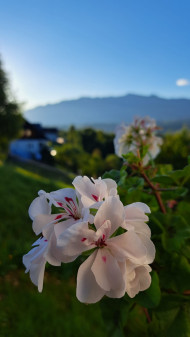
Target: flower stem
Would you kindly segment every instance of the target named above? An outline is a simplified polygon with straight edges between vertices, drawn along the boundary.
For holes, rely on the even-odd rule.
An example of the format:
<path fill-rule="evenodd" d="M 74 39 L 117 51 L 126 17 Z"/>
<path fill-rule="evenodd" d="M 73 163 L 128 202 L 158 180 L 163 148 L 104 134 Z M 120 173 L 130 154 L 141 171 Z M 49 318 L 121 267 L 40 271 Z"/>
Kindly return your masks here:
<path fill-rule="evenodd" d="M 148 311 L 147 308 L 143 307 L 143 310 L 147 319 L 148 323 L 151 323 L 151 319 Z"/>
<path fill-rule="evenodd" d="M 148 177 L 145 173 L 145 172 L 141 170 L 141 174 L 144 179 L 150 187 L 152 190 L 156 198 L 159 205 L 160 209 L 162 213 L 166 214 L 166 210 L 162 200 L 160 194 L 158 190 L 152 183 Z"/>

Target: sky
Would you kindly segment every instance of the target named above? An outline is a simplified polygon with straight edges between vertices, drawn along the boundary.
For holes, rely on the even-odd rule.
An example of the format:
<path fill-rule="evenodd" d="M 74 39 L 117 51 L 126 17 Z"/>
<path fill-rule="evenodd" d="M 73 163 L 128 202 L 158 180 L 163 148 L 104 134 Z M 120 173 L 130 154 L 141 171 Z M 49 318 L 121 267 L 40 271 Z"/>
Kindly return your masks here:
<path fill-rule="evenodd" d="M 69 99 L 84 97 L 120 96 L 129 93 L 148 95 L 154 94 L 163 97 L 183 97 L 190 98 L 190 0 L 164 0 L 155 1 L 151 0 L 93 0 L 50 0 L 0 0 L 0 54 L 5 69 L 8 73 L 13 93 L 19 101 L 25 103 L 25 109 Z"/>

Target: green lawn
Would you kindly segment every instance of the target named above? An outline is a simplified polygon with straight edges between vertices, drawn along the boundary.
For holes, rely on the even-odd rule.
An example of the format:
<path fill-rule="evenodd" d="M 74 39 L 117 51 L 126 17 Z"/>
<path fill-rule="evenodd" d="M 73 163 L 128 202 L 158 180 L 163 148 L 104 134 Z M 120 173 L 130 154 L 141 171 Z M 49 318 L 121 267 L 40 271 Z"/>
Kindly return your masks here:
<path fill-rule="evenodd" d="M 44 170 L 37 171 L 17 164 L 7 164 L 0 166 L 0 279 L 0 337 L 39 337 L 88 336 L 105 336 L 105 330 L 103 321 L 100 312 L 99 304 L 93 305 L 85 305 L 80 303 L 76 298 L 75 292 L 76 290 L 76 272 L 80 261 L 70 264 L 64 264 L 61 268 L 48 266 L 45 276 L 44 289 L 42 293 L 38 293 L 37 289 L 31 282 L 28 274 L 24 274 L 24 267 L 22 264 L 22 255 L 27 253 L 36 237 L 32 231 L 31 224 L 28 214 L 28 208 L 31 202 L 37 195 L 38 190 L 42 189 L 50 191 L 69 186 L 60 180 L 56 180 L 57 175 L 53 173 L 49 174 Z M 68 182 L 70 178 L 64 180 Z"/>

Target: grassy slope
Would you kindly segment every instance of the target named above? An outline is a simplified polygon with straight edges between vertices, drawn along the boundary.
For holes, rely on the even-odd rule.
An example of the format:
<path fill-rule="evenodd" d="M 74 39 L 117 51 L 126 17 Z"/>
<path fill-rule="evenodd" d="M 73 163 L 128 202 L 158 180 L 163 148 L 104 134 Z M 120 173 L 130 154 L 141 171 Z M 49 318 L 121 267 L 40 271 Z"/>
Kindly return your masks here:
<path fill-rule="evenodd" d="M 29 168 L 22 168 L 17 165 L 10 164 L 0 167 L 0 263 L 0 337 L 8 336 L 9 337 L 28 337 L 71 336 L 105 336 L 103 322 L 100 315 L 99 304 L 87 306 L 78 302 L 75 295 L 76 285 L 75 279 L 76 275 L 76 270 L 80 261 L 73 264 L 68 264 L 58 268 L 49 267 L 45 277 L 45 283 L 43 293 L 39 294 L 36 287 L 30 282 L 29 275 L 24 275 L 24 267 L 22 264 L 22 255 L 27 253 L 36 238 L 31 229 L 31 221 L 28 216 L 28 208 L 31 202 L 37 195 L 38 190 L 42 189 L 49 191 L 68 186 L 60 181 L 54 181 L 49 178 L 30 171 Z"/>

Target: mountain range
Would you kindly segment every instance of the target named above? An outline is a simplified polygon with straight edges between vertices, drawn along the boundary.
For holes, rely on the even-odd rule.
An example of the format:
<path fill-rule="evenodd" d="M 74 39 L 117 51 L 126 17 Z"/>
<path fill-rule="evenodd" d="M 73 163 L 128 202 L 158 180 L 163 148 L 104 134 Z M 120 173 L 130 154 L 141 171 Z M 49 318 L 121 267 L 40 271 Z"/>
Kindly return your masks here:
<path fill-rule="evenodd" d="M 77 127 L 100 125 L 112 125 L 116 125 L 123 122 L 130 123 L 133 119 L 134 116 L 144 116 L 148 115 L 163 123 L 165 122 L 169 122 L 173 123 L 177 121 L 190 120 L 190 99 L 180 98 L 176 98 L 168 99 L 159 97 L 154 95 L 146 96 L 131 94 L 127 94 L 128 95 L 118 97 L 90 98 L 86 97 L 73 100 L 67 100 L 53 104 L 49 104 L 42 106 L 38 106 L 32 109 L 25 111 L 24 115 L 27 120 L 34 123 L 40 123 L 46 126 L 52 126 L 60 128 L 68 127 L 70 125 L 74 125 Z"/>

